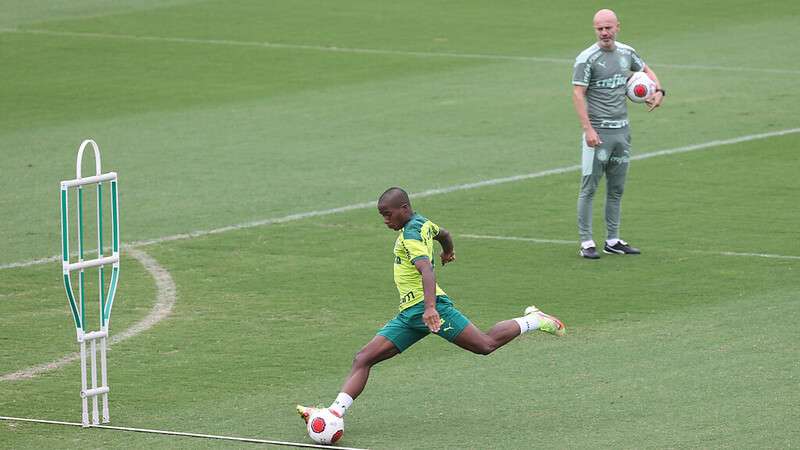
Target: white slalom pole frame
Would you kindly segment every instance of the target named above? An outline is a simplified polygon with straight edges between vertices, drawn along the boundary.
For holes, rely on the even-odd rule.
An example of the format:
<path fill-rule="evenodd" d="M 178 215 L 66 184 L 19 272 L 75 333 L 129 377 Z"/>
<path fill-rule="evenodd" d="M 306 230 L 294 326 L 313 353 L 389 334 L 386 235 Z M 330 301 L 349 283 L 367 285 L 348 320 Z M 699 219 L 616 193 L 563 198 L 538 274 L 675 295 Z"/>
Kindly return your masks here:
<path fill-rule="evenodd" d="M 102 173 L 99 147 L 94 140 L 88 139 L 82 142 L 78 151 L 76 166 L 76 179 L 61 181 L 62 275 L 76 328 L 77 339 L 80 348 L 81 372 L 82 426 L 90 427 L 88 398 L 92 399 L 91 425 L 99 425 L 100 419 L 98 396 L 102 396 L 102 423 L 109 423 L 107 360 L 107 348 L 108 326 L 119 274 L 119 234 L 118 181 L 116 172 Z M 83 240 L 83 186 L 92 184 L 97 186 L 97 258 L 84 261 Z M 98 267 L 98 278 L 100 325 L 100 331 L 86 332 L 84 284 L 84 269 Z M 68 188 L 77 188 L 78 200 L 78 261 L 74 263 L 69 262 Z M 112 246 L 112 256 L 103 256 L 103 239 L 102 182 L 109 182 L 111 186 Z M 90 145 L 94 151 L 96 174 L 85 178 L 81 176 L 82 159 L 85 148 Z M 70 275 L 75 270 L 79 275 L 79 306 L 74 295 Z M 113 267 L 108 291 L 104 293 L 104 268 L 109 265 Z M 87 371 L 87 340 L 90 344 L 91 372 Z M 98 339 L 100 354 L 100 381 L 98 386 L 97 359 Z M 91 376 L 91 388 L 89 384 L 89 376 Z"/>

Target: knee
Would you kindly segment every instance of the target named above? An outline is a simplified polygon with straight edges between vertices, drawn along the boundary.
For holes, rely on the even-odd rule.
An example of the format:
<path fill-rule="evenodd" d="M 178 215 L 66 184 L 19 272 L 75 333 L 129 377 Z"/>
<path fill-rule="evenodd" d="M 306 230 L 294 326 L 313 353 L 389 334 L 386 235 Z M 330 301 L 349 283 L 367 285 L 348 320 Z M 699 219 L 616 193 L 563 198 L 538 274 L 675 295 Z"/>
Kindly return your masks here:
<path fill-rule="evenodd" d="M 370 367 L 375 364 L 374 357 L 370 353 L 364 349 L 363 349 L 356 353 L 353 359 L 353 367 Z"/>
<path fill-rule="evenodd" d="M 624 178 L 620 179 L 614 179 L 616 180 L 609 179 L 607 185 L 607 194 L 610 196 L 621 197 L 624 191 L 625 186 L 625 182 Z"/>
<path fill-rule="evenodd" d="M 579 199 L 592 199 L 594 196 L 596 189 L 595 187 L 591 186 L 585 186 L 580 189 L 579 194 Z"/>
<path fill-rule="evenodd" d="M 471 350 L 476 354 L 485 356 L 491 354 L 500 347 L 494 340 L 484 340 L 474 348 Z"/>
<path fill-rule="evenodd" d="M 619 199 L 621 198 L 624 192 L 624 184 L 615 184 L 608 186 L 607 194 L 608 198 Z"/>

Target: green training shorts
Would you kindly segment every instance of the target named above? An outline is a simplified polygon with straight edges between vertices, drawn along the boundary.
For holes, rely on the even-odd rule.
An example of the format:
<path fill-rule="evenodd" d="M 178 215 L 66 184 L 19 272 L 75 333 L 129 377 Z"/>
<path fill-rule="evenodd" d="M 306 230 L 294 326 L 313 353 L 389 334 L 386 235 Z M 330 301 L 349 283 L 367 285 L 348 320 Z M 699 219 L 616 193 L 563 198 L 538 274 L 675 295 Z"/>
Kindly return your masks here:
<path fill-rule="evenodd" d="M 430 333 L 422 318 L 424 311 L 424 300 L 398 313 L 396 317 L 389 321 L 377 334 L 388 339 L 402 352 Z M 436 307 L 442 321 L 440 331 L 436 334 L 448 340 L 452 343 L 470 322 L 453 304 L 451 300 L 445 295 L 437 296 Z"/>

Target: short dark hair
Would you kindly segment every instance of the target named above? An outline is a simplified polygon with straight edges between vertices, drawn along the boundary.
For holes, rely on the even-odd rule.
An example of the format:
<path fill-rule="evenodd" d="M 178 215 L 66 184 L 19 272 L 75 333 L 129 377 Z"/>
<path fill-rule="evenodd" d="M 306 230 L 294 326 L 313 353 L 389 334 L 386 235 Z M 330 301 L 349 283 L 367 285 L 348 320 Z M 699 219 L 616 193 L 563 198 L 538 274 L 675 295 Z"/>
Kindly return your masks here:
<path fill-rule="evenodd" d="M 392 187 L 384 191 L 381 195 L 378 200 L 379 204 L 383 202 L 389 202 L 390 206 L 397 207 L 401 206 L 404 204 L 411 205 L 411 203 L 407 192 L 399 187 Z"/>

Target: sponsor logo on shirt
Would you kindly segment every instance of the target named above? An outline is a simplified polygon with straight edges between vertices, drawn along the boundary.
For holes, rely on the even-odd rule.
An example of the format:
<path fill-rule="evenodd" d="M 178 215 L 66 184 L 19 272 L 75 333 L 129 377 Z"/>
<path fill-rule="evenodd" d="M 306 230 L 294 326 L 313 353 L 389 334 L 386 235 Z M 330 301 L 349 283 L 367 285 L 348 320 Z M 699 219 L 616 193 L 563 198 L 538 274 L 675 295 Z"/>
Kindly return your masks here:
<path fill-rule="evenodd" d="M 621 74 L 615 74 L 613 77 L 595 81 L 594 87 L 607 88 L 613 89 L 614 88 L 625 85 L 627 79 Z"/>

